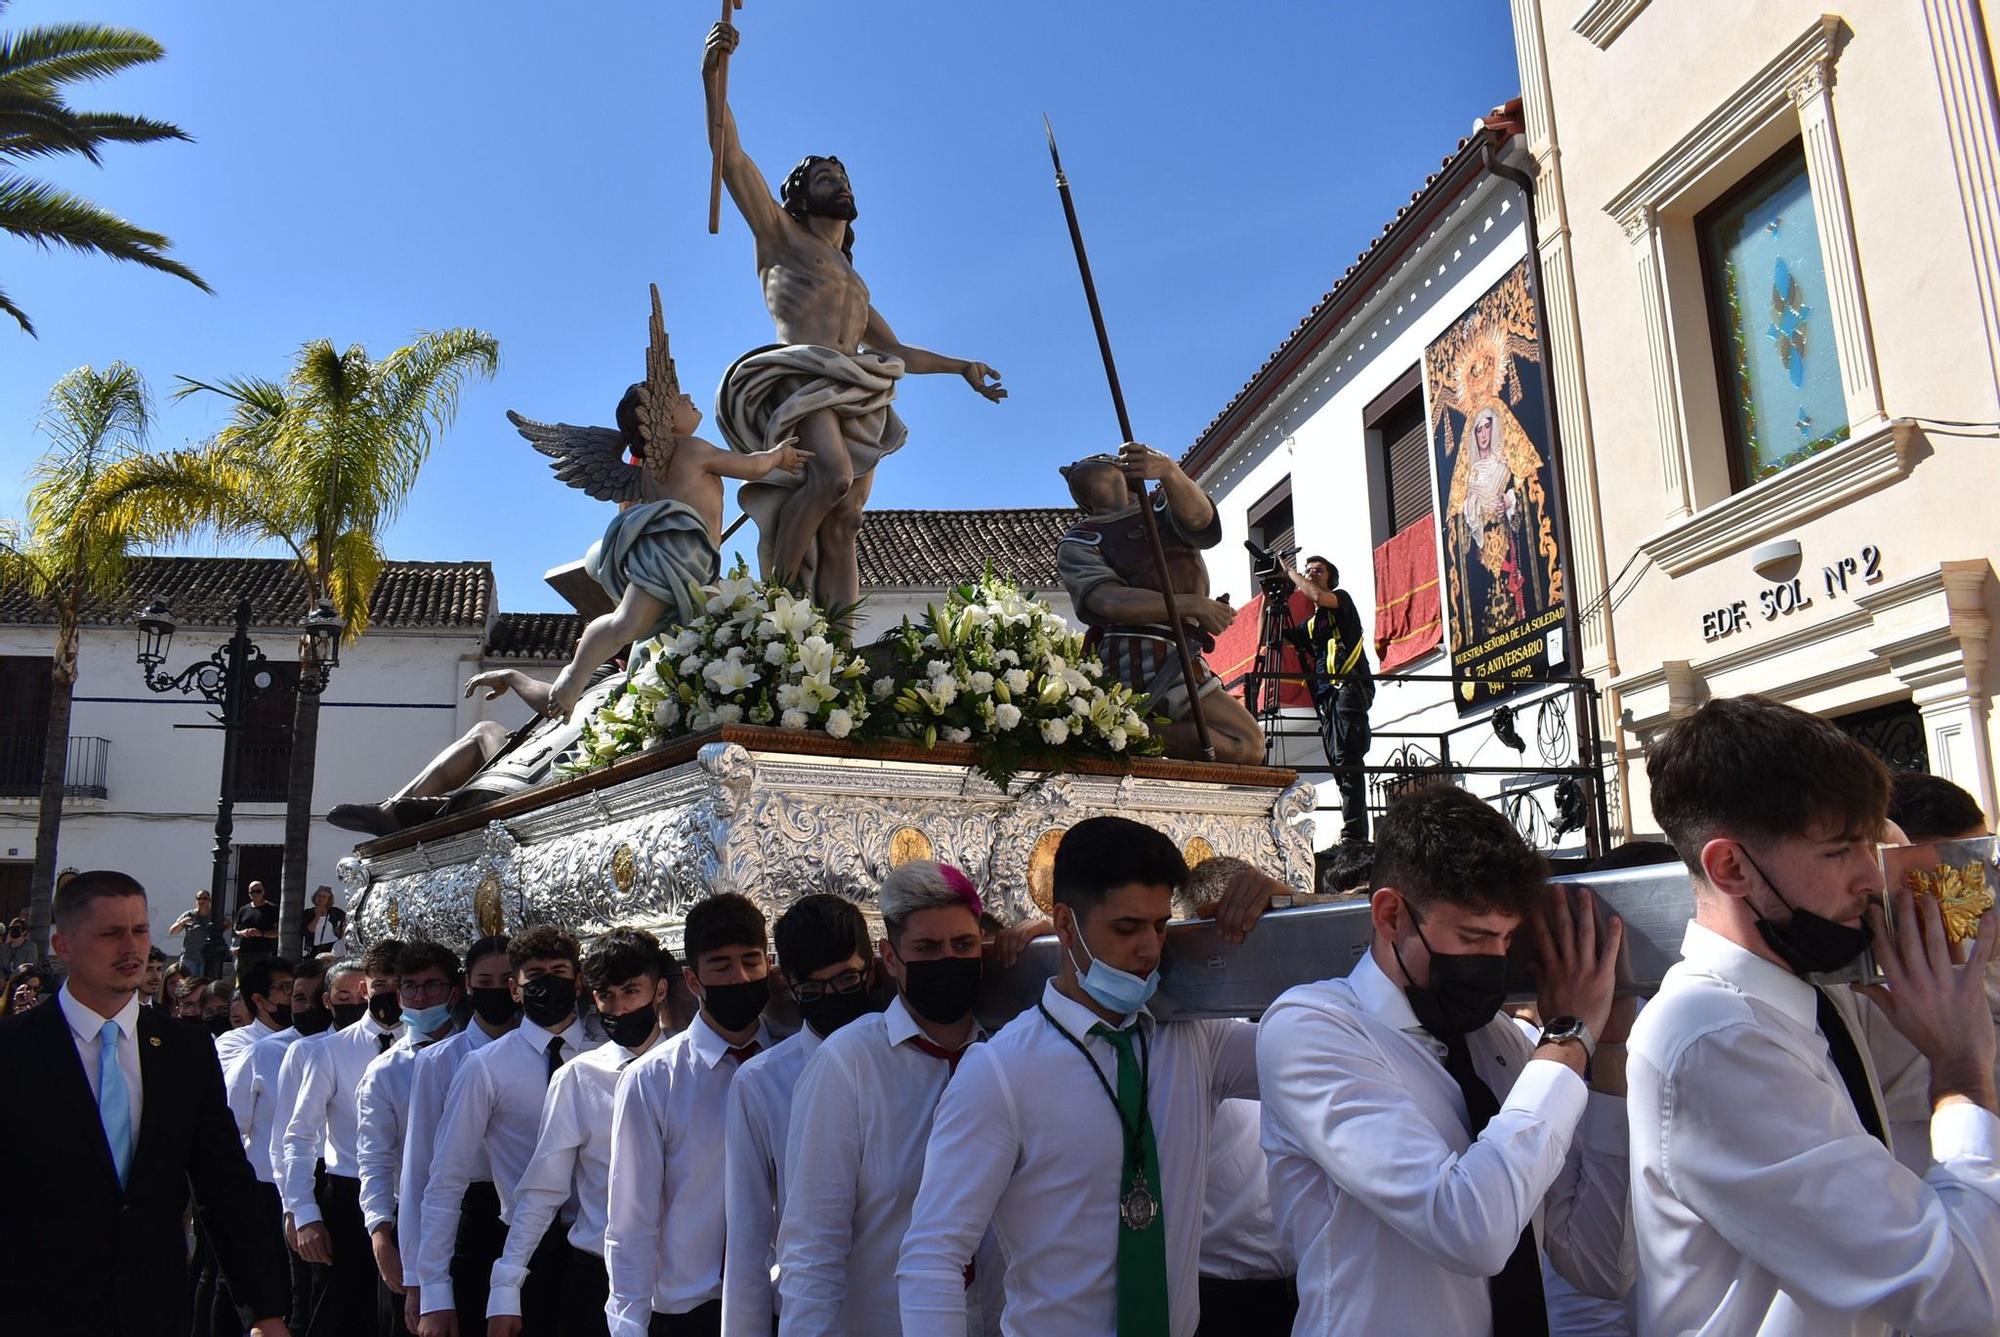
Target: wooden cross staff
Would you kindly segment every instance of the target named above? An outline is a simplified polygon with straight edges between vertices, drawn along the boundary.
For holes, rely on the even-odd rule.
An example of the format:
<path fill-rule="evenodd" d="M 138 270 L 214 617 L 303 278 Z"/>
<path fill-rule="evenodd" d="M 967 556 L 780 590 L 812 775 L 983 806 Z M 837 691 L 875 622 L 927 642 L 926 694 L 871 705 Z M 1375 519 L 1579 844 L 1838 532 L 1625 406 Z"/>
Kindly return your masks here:
<path fill-rule="evenodd" d="M 710 129 L 713 148 L 711 186 L 708 220 L 708 230 L 711 235 L 719 234 L 720 203 L 722 190 L 723 160 L 722 120 L 726 104 L 729 54 L 725 51 L 720 58 L 716 74 L 715 109 Z M 731 23 L 734 11 L 742 8 L 742 0 L 721 0 L 721 23 Z"/>

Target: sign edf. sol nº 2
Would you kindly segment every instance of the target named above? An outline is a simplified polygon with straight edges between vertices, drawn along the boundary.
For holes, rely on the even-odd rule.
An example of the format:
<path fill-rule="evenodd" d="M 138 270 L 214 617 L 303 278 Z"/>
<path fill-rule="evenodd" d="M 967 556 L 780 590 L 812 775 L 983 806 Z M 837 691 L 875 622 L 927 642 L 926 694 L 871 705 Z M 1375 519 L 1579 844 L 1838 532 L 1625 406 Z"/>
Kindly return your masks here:
<path fill-rule="evenodd" d="M 1874 584 L 1882 579 L 1880 549 L 1874 545 L 1864 545 L 1857 555 L 1844 557 L 1820 569 L 1826 598 L 1834 599 L 1846 594 L 1852 584 Z M 1758 614 L 1762 621 L 1769 622 L 1813 606 L 1815 597 L 1806 587 L 1806 577 L 1800 576 L 1767 585 L 1755 594 Z M 1703 641 L 1714 642 L 1744 630 L 1751 624 L 1750 600 L 1736 600 L 1721 608 L 1705 611 L 1702 616 Z"/>

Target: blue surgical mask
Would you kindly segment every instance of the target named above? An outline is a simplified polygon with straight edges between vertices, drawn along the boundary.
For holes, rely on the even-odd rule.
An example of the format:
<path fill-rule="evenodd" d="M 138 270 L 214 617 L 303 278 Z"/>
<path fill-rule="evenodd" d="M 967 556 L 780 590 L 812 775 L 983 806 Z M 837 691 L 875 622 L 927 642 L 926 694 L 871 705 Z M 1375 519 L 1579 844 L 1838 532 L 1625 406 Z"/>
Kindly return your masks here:
<path fill-rule="evenodd" d="M 1139 977 L 1091 957 L 1078 926 L 1076 930 L 1077 945 L 1088 962 L 1087 969 L 1079 966 L 1078 977 L 1080 985 L 1091 998 L 1107 1010 L 1122 1015 L 1135 1013 L 1145 1006 L 1157 990 L 1161 976 L 1157 968 L 1146 977 Z"/>
<path fill-rule="evenodd" d="M 442 1003 L 423 1008 L 405 1007 L 402 1011 L 402 1019 L 414 1032 L 431 1036 L 452 1023 L 452 1010 L 450 1004 Z"/>

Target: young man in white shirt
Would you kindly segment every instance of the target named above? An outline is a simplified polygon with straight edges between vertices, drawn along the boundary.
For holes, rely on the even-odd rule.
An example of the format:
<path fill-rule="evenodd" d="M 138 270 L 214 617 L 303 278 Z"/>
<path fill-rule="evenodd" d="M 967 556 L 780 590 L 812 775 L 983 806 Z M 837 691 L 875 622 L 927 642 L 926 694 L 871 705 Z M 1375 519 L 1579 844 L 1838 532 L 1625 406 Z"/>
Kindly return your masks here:
<path fill-rule="evenodd" d="M 1617 1296 L 1631 1283 L 1625 1186 L 1627 1125 L 1617 1070 L 1632 1006 L 1614 1007 L 1615 968 L 1624 928 L 1615 918 L 1600 930 L 1590 896 L 1551 895 L 1545 863 L 1497 809 L 1455 787 L 1435 787 L 1401 798 L 1379 821 L 1371 883 L 1372 945 L 1347 977 L 1293 987 L 1266 1011 L 1259 1025 L 1258 1060 L 1273 1209 L 1299 1264 L 1299 1331 L 1357 1335 L 1396 1331 L 1506 1336 L 1549 1332 L 1537 1241 L 1565 1277 L 1587 1293 Z M 1540 1040 L 1530 1040 L 1501 1009 L 1513 982 L 1508 952 L 1517 933 L 1533 933 L 1538 949 Z"/>
<path fill-rule="evenodd" d="M 1188 878 L 1185 862 L 1168 836 L 1130 820 L 1106 816 L 1081 821 L 1064 835 L 1054 861 L 1055 931 L 1064 950 L 1039 1004 L 966 1054 L 937 1107 L 919 1190 L 898 1265 L 900 1318 L 909 1337 L 960 1333 L 967 1324 L 965 1273 L 990 1225 L 1007 1260 L 1002 1331 L 1010 1337 L 1100 1337 L 1113 1332 L 1192 1337 L 1198 1322 L 1198 1264 L 1212 1116 L 1221 1099 L 1256 1096 L 1255 1028 L 1244 1022 L 1198 1021 L 1159 1023 L 1144 1009 L 1155 989 L 1175 892 Z M 1256 903 L 1243 922 L 1254 922 L 1278 885 L 1259 878 Z"/>
<path fill-rule="evenodd" d="M 531 1257 L 567 1202 L 575 1201 L 575 1219 L 566 1236 L 569 1251 L 557 1330 L 565 1337 L 599 1337 L 607 1331 L 606 1304 L 608 1288 L 603 1256 L 612 1103 L 618 1079 L 625 1067 L 659 1040 L 671 958 L 649 932 L 618 927 L 597 940 L 582 958 L 582 975 L 609 1042 L 562 1066 L 548 1085 L 534 1154 L 514 1193 L 506 1245 L 492 1271 L 486 1337 L 521 1337 L 524 1329 L 521 1296 Z"/>
<path fill-rule="evenodd" d="M 331 1031 L 331 1014 L 325 1000 L 328 961 L 312 957 L 296 965 L 292 993 L 292 1027 L 254 1045 L 249 1063 L 240 1067 L 225 1092 L 240 1129 L 245 1131 L 246 1152 L 258 1177 L 277 1195 L 277 1175 L 282 1166 L 284 1130 L 296 1097 L 301 1065 L 293 1055 L 302 1047 L 322 1041 Z M 290 1246 L 286 1251 L 291 1283 L 290 1326 L 304 1334 L 325 1286 L 325 1268 L 302 1259 Z M 315 1165 L 315 1183 L 323 1177 L 323 1166 Z"/>
<path fill-rule="evenodd" d="M 1655 817 L 1692 871 L 1697 909 L 1676 963 L 1633 1029 L 1630 1066 L 1633 1209 L 1639 1252 L 1639 1331 L 1780 1337 L 1884 1337 L 1893 1329 L 1924 1333 L 1990 1332 L 2000 1325 L 2000 1116 L 1994 1081 L 1995 1031 L 1983 988 L 2000 929 L 1991 910 L 1977 922 L 1977 945 L 1949 943 L 1935 901 L 1892 887 L 1885 917 L 1877 846 L 1888 804 L 1889 778 L 1873 754 L 1834 725 L 1762 697 L 1716 698 L 1668 728 L 1646 758 Z M 1891 1154 L 1879 1088 L 1848 989 L 1813 979 L 1850 966 L 1870 945 L 1886 983 L 1864 991 L 1929 1064 L 1931 1168 L 1920 1178 Z"/>
<path fill-rule="evenodd" d="M 356 1001 L 354 971 L 337 967 L 329 974 L 335 1030 L 324 1041 L 293 1053 L 300 1065 L 296 1095 L 282 1135 L 283 1149 L 279 1186 L 288 1232 L 300 1257 L 329 1267 L 318 1328 L 327 1332 L 368 1333 L 377 1325 L 376 1271 L 359 1200 L 357 1088 L 368 1063 L 403 1036 L 394 965 L 403 945 L 391 939 L 372 944 L 360 962 L 365 1001 Z M 315 1194 L 315 1161 L 324 1161 L 325 1178 Z"/>
<path fill-rule="evenodd" d="M 579 948 L 574 936 L 549 924 L 519 933 L 509 944 L 513 991 L 523 1004 L 523 1021 L 505 1037 L 467 1056 L 452 1082 L 434 1138 L 429 1181 L 424 1190 L 417 1265 L 421 1337 L 461 1337 L 450 1268 L 464 1196 L 484 1158 L 499 1198 L 501 1219 L 510 1221 L 514 1192 L 533 1155 L 546 1089 L 560 1066 L 603 1042 L 588 1034 L 578 1014 Z M 521 1293 L 525 1323 L 534 1332 L 555 1331 L 569 1256 L 560 1228 L 551 1228 L 536 1242 Z"/>
<path fill-rule="evenodd" d="M 404 1282 L 404 1323 L 413 1331 L 419 1327 L 422 1309 L 415 1264 L 420 1250 L 424 1195 L 429 1179 L 437 1129 L 450 1086 L 465 1058 L 512 1031 L 519 1023 L 521 1006 L 511 987 L 510 940 L 502 934 L 477 939 L 465 954 L 465 989 L 470 1018 L 461 1031 L 417 1053 L 413 1063 L 399 1177 L 398 1202 L 409 1206 L 398 1214 L 398 1242 Z M 461 1332 L 477 1333 L 486 1309 L 489 1273 L 504 1244 L 506 1231 L 484 1152 L 480 1147 L 461 1204 L 459 1224 L 448 1269 Z"/>
<path fill-rule="evenodd" d="M 228 1031 L 216 1039 L 216 1052 L 226 1083 L 232 1073 L 247 1056 L 252 1046 L 290 1026 L 290 999 L 294 970 L 291 962 L 275 957 L 265 957 L 254 960 L 244 967 L 238 978 L 238 992 L 252 1013 L 251 1023 Z"/>
<path fill-rule="evenodd" d="M 696 903 L 685 918 L 683 978 L 702 1004 L 690 1027 L 626 1068 L 615 1090 L 605 1244 L 610 1295 L 607 1308 L 611 1337 L 713 1337 L 720 1329 L 725 1217 L 725 1119 L 730 1085 L 740 1065 L 774 1042 L 761 1016 L 769 999 L 767 926 L 763 914 L 746 896 L 721 892 Z"/>
<path fill-rule="evenodd" d="M 804 1067 L 826 1037 L 877 1009 L 871 991 L 873 951 L 865 918 L 854 902 L 836 894 L 815 893 L 796 900 L 773 925 L 777 963 L 805 1023 L 800 1030 L 742 1065 L 731 1084 L 726 1121 L 726 1231 L 722 1307 L 723 1337 L 770 1337 L 777 1301 L 773 1279 L 778 1231 L 785 1207 L 786 1147 L 795 1088 Z"/>
<path fill-rule="evenodd" d="M 1266 1161 L 1260 1143 L 1260 1102 L 1233 1099 L 1221 1102 L 1213 1122 L 1200 1263 L 1199 1291 L 1202 1319 L 1197 1337 L 1284 1337 L 1291 1332 L 1298 1307 L 1296 1265 L 1272 1214 Z"/>
<path fill-rule="evenodd" d="M 972 1013 L 982 973 L 981 903 L 971 881 L 957 868 L 911 860 L 885 877 L 877 897 L 885 931 L 881 956 L 899 994 L 883 1013 L 860 1019 L 820 1046 L 799 1079 L 793 1104 L 807 1115 L 790 1124 L 786 1164 L 786 1207 L 778 1238 L 781 1337 L 900 1337 L 896 1274 L 898 1258 L 924 1168 L 933 1111 L 970 1045 L 985 1037 Z M 978 1294 L 967 1303 L 969 1333 L 983 1333 L 997 1306 L 997 1259 L 988 1251 L 964 1282 Z"/>
<path fill-rule="evenodd" d="M 369 1064 L 357 1089 L 357 1158 L 360 1168 L 360 1201 L 379 1277 L 379 1306 L 382 1331 L 399 1337 L 406 1332 L 398 1195 L 402 1151 L 415 1058 L 419 1051 L 450 1035 L 454 1029 L 453 1010 L 462 995 L 462 969 L 456 954 L 436 942 L 420 941 L 406 944 L 397 961 L 398 997 L 406 1032 L 401 1040 Z"/>

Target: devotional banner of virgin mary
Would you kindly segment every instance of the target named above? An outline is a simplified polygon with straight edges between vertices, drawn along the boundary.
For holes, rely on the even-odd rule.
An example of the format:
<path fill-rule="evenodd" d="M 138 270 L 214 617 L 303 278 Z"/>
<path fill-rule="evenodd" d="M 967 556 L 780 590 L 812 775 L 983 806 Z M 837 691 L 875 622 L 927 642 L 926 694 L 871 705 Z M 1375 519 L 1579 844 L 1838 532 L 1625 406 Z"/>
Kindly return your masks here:
<path fill-rule="evenodd" d="M 1546 410 L 1536 367 L 1543 353 L 1524 259 L 1426 350 L 1425 369 L 1439 505 L 1447 618 L 1454 688 L 1461 715 L 1549 678 L 1552 646 L 1562 646 L 1568 623 L 1563 557 L 1556 538 Z"/>

